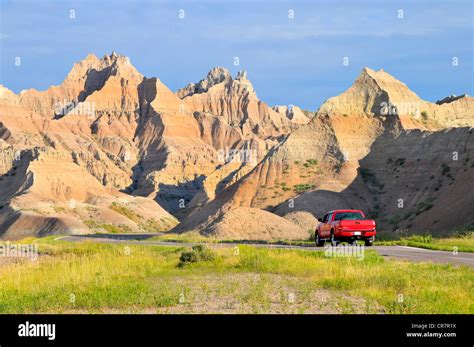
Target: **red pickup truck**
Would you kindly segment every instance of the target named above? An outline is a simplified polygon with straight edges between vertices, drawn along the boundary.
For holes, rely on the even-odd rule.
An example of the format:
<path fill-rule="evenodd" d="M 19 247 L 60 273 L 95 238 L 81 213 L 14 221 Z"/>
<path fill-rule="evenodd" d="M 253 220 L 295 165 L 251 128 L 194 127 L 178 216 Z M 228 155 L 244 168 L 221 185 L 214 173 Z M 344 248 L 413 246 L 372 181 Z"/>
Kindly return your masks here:
<path fill-rule="evenodd" d="M 325 241 L 330 241 L 333 246 L 335 246 L 340 242 L 346 241 L 350 244 L 357 242 L 357 240 L 364 240 L 366 246 L 372 246 L 376 233 L 376 224 L 374 220 L 366 219 L 365 214 L 360 210 L 334 210 L 326 213 L 317 227 L 315 233 L 315 240 L 318 247 L 324 246 Z"/>

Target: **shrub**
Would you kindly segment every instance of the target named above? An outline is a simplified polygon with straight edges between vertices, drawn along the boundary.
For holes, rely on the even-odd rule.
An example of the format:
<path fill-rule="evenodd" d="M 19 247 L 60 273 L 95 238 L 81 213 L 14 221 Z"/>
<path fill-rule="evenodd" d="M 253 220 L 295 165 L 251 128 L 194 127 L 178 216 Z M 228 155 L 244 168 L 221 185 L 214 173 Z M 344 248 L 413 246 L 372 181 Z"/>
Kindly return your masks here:
<path fill-rule="evenodd" d="M 364 182 L 367 183 L 375 180 L 375 175 L 372 170 L 366 168 L 362 168 L 362 166 L 359 170 L 361 176 Z"/>
<path fill-rule="evenodd" d="M 203 245 L 197 245 L 193 246 L 191 251 L 184 251 L 181 253 L 179 267 L 183 267 L 187 264 L 200 262 L 203 261 L 211 261 L 215 259 L 215 255 L 213 251 Z"/>
<path fill-rule="evenodd" d="M 413 235 L 409 237 L 406 239 L 414 242 L 425 243 L 433 243 L 433 239 L 431 235 Z"/>
<path fill-rule="evenodd" d="M 447 175 L 449 173 L 450 169 L 450 167 L 445 163 L 444 162 L 441 166 L 441 171 L 442 175 Z"/>
<path fill-rule="evenodd" d="M 405 158 L 398 158 L 396 161 L 396 165 L 401 166 L 403 166 L 405 164 L 406 160 Z"/>
<path fill-rule="evenodd" d="M 315 186 L 312 184 L 298 184 L 293 187 L 295 192 L 297 193 L 301 193 L 314 188 Z"/>

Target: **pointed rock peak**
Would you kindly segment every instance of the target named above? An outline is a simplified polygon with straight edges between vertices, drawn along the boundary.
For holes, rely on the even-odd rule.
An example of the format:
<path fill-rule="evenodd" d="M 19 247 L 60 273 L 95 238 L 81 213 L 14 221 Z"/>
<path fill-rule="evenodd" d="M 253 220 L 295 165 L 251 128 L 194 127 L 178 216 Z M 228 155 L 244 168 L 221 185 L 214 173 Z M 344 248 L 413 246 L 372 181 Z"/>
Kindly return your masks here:
<path fill-rule="evenodd" d="M 371 78 L 376 82 L 381 82 L 382 84 L 387 83 L 394 83 L 394 82 L 402 85 L 406 85 L 382 69 L 376 71 L 367 67 L 364 67 L 361 73 L 358 78 L 359 79 L 357 80 L 366 78 L 367 76 Z"/>
<path fill-rule="evenodd" d="M 300 107 L 291 104 L 287 106 L 285 105 L 277 105 L 272 107 L 272 109 L 278 113 L 283 115 L 287 117 L 291 122 L 299 124 L 307 124 L 310 119 L 303 111 Z"/>
<path fill-rule="evenodd" d="M 91 53 L 89 53 L 83 61 L 83 62 L 87 62 L 98 61 L 99 59 L 95 54 Z"/>
<path fill-rule="evenodd" d="M 205 79 L 200 80 L 198 83 L 190 83 L 185 87 L 177 91 L 178 97 L 182 98 L 196 94 L 206 93 L 210 88 L 218 84 L 227 83 L 232 80 L 231 74 L 228 69 L 221 67 L 215 67 L 209 71 Z"/>
<path fill-rule="evenodd" d="M 231 79 L 231 75 L 228 69 L 221 67 L 215 67 L 209 71 L 206 79 L 208 83 L 213 85 L 221 83 L 227 81 Z"/>
<path fill-rule="evenodd" d="M 381 69 L 376 71 L 367 67 L 364 67 L 355 82 L 350 88 L 340 95 L 331 98 L 325 101 L 318 111 L 319 114 L 360 115 L 384 115 L 389 110 L 395 114 L 405 115 L 405 113 L 412 113 L 412 110 L 416 108 L 421 99 L 403 83 Z"/>
<path fill-rule="evenodd" d="M 299 108 L 291 104 L 289 105 L 276 105 L 272 107 L 273 110 L 281 114 L 285 114 L 285 115 L 289 116 L 295 112 L 295 109 L 299 109 Z"/>
<path fill-rule="evenodd" d="M 10 89 L 6 87 L 2 84 L 0 84 L 0 96 L 4 93 L 13 93 Z"/>
<path fill-rule="evenodd" d="M 74 65 L 66 80 L 73 80 L 75 81 L 85 79 L 87 79 L 91 74 L 95 79 L 99 73 L 102 79 L 106 78 L 111 75 L 117 75 L 129 80 L 130 79 L 139 80 L 143 77 L 130 62 L 129 58 L 123 55 L 117 54 L 114 50 L 110 55 L 106 54 L 100 59 L 93 54 L 89 54 L 85 59 L 79 62 Z"/>
<path fill-rule="evenodd" d="M 113 51 L 109 54 L 105 54 L 103 58 L 103 60 L 107 60 L 114 61 L 120 58 L 126 58 L 126 56 L 116 53 L 118 52 Z"/>
<path fill-rule="evenodd" d="M 84 71 L 91 67 L 99 65 L 101 60 L 95 55 L 91 53 L 86 56 L 86 58 L 82 60 L 75 63 L 73 67 L 71 72 L 78 71 Z"/>
<path fill-rule="evenodd" d="M 128 65 L 132 66 L 130 60 L 127 56 L 119 54 L 114 51 L 112 51 L 110 55 L 105 54 L 103 58 L 101 60 L 102 62 L 108 65 L 117 64 Z"/>
<path fill-rule="evenodd" d="M 250 81 L 250 80 L 247 79 L 247 72 L 246 70 L 243 70 L 239 71 L 235 79 L 235 81 L 239 82 L 240 84 L 245 86 L 247 90 L 253 93 L 255 92 L 253 86 Z"/>
<path fill-rule="evenodd" d="M 0 99 L 16 99 L 18 96 L 12 91 L 6 87 L 1 84 L 0 85 Z"/>
<path fill-rule="evenodd" d="M 247 80 L 247 72 L 246 70 L 242 70 L 240 71 L 239 71 L 236 77 L 236 80 Z"/>
<path fill-rule="evenodd" d="M 397 79 L 382 69 L 376 71 L 365 66 L 353 86 L 355 88 L 361 88 L 365 90 L 377 89 L 386 92 L 389 97 L 394 101 L 402 101 L 413 102 L 420 99 L 417 95 L 406 86 L 406 84 Z"/>
<path fill-rule="evenodd" d="M 378 71 L 372 69 L 367 67 L 364 67 L 361 72 L 357 79 L 363 79 L 369 77 L 375 80 L 382 78 L 386 76 L 392 77 L 388 74 L 382 69 L 381 69 Z"/>
<path fill-rule="evenodd" d="M 367 76 L 376 77 L 377 73 L 376 71 L 367 67 L 364 67 L 361 72 L 359 76 L 359 77 L 363 76 Z"/>

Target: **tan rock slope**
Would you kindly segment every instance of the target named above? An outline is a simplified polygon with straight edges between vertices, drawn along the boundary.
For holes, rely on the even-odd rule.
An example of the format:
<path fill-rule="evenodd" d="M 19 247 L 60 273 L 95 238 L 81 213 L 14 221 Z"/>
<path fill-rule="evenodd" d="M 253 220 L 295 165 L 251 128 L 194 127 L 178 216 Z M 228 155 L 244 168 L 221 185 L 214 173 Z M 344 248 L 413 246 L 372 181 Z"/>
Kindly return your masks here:
<path fill-rule="evenodd" d="M 468 192 L 472 186 L 473 166 L 470 161 L 473 154 L 471 128 L 474 122 L 473 99 L 466 96 L 447 104 L 437 105 L 422 100 L 405 85 L 383 71 L 378 72 L 365 68 L 352 87 L 337 97 L 331 98 L 322 105 L 311 122 L 290 133 L 283 142 L 274 147 L 262 161 L 247 175 L 221 194 L 217 201 L 194 211 L 177 228 L 181 231 L 195 229 L 206 233 L 220 223 L 220 216 L 235 208 L 242 207 L 262 208 L 284 217 L 297 211 L 307 211 L 318 217 L 327 210 L 341 208 L 359 208 L 365 210 L 378 221 L 382 232 L 416 233 L 443 232 L 474 222 L 470 207 L 473 200 L 466 194 L 458 195 L 462 186 Z M 449 201 L 460 209 L 459 216 L 450 218 L 446 212 L 429 212 L 439 210 L 454 212 L 436 201 Z M 465 124 L 470 128 L 450 129 Z M 404 207 L 398 208 L 399 199 L 403 199 Z M 457 152 L 458 160 L 452 160 L 453 152 Z M 445 182 L 448 171 L 452 182 Z M 443 220 L 435 215 L 444 216 Z"/>
<path fill-rule="evenodd" d="M 435 104 L 422 100 L 404 84 L 385 72 L 365 68 L 352 86 L 341 95 L 328 99 L 314 115 L 293 105 L 271 107 L 259 99 L 244 70 L 234 78 L 226 68 L 213 68 L 200 82 L 190 84 L 173 94 L 160 79 L 141 76 L 127 57 L 114 53 L 99 58 L 91 54 L 74 66 L 63 82 L 44 91 L 28 90 L 17 94 L 0 85 L 0 238 L 11 239 L 32 235 L 103 232 L 141 232 L 174 230 L 178 232 L 197 231 L 203 234 L 228 239 L 305 239 L 316 223 L 315 217 L 327 209 L 345 207 L 363 208 L 376 217 L 384 232 L 438 232 L 473 222 L 469 207 L 473 202 L 466 192 L 473 177 L 471 128 L 474 121 L 474 99 L 468 96 L 446 98 Z M 404 207 L 398 208 L 398 200 L 403 199 Z M 458 211 L 456 219 L 452 217 L 453 208 Z"/>
<path fill-rule="evenodd" d="M 118 192 L 132 184 L 132 171 L 138 161 L 139 149 L 136 145 L 134 139 L 139 119 L 137 112 L 140 106 L 138 89 L 144 79 L 129 62 L 128 58 L 113 53 L 100 59 L 90 54 L 84 61 L 75 65 L 63 83 L 42 92 L 31 90 L 15 95 L 4 87 L 0 88 L 0 130 L 2 141 L 0 180 L 0 237 L 15 238 L 27 235 L 41 235 L 51 233 L 86 233 L 98 231 L 129 232 L 167 230 L 177 224 L 176 219 L 151 199 L 131 196 Z"/>
<path fill-rule="evenodd" d="M 173 227 L 177 222 L 173 216 L 161 208 L 159 204 L 178 216 L 186 214 L 196 206 L 205 203 L 228 185 L 236 181 L 254 167 L 279 140 L 279 136 L 297 127 L 286 115 L 275 112 L 257 98 L 244 71 L 234 79 L 222 68 L 210 72 L 206 83 L 191 93 L 199 92 L 199 97 L 172 93 L 158 78 L 146 78 L 135 69 L 128 58 L 114 53 L 100 59 L 93 55 L 74 65 L 64 82 L 45 91 L 27 90 L 17 95 L 4 87 L 0 86 L 0 136 L 2 143 L 2 183 L 0 234 L 13 239 L 16 235 L 40 234 L 52 232 L 79 233 L 102 231 L 161 231 Z M 214 100 L 218 103 L 220 97 L 227 98 L 229 104 L 219 111 L 205 100 Z M 211 80 L 216 71 L 225 73 L 225 80 Z M 243 163 L 234 152 L 250 153 Z M 21 163 L 25 171 L 20 175 L 13 172 Z M 67 207 L 71 200 L 75 208 Z M 92 213 L 81 213 L 81 207 L 87 211 Z"/>

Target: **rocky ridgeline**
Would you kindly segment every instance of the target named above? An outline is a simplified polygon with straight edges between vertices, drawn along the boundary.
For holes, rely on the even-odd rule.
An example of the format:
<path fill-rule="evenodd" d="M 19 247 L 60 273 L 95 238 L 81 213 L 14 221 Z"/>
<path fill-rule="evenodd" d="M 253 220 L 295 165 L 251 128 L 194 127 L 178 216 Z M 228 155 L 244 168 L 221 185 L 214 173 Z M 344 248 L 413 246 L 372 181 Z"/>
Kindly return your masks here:
<path fill-rule="evenodd" d="M 129 232 L 175 230 L 180 232 L 195 231 L 222 238 L 243 239 L 304 239 L 315 222 L 314 216 L 329 208 L 360 207 L 379 217 L 380 223 L 387 232 L 420 229 L 435 231 L 472 221 L 467 206 L 472 206 L 470 195 L 463 194 L 472 178 L 472 141 L 468 127 L 473 125 L 473 100 L 470 96 L 449 97 L 435 104 L 422 100 L 404 84 L 385 72 L 365 68 L 352 86 L 341 95 L 328 99 L 316 113 L 305 112 L 295 105 L 271 107 L 259 99 L 244 70 L 233 77 L 226 68 L 214 67 L 203 80 L 188 85 L 174 93 L 159 79 L 143 77 L 133 66 L 128 58 L 114 52 L 101 58 L 91 55 L 75 64 L 63 82 L 44 91 L 28 90 L 17 95 L 0 85 L 0 236 L 11 239 L 31 235 L 54 233 Z M 443 204 L 453 204 L 463 211 L 455 222 L 442 208 Z M 399 199 L 406 199 L 407 215 L 393 208 Z M 453 163 L 448 160 L 453 152 L 458 152 L 460 161 Z"/>

